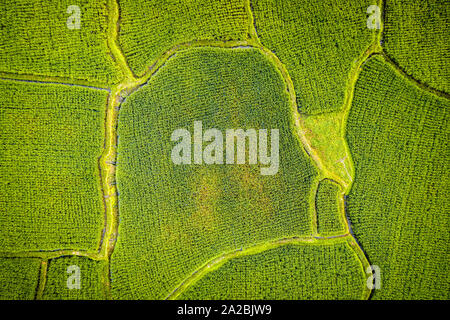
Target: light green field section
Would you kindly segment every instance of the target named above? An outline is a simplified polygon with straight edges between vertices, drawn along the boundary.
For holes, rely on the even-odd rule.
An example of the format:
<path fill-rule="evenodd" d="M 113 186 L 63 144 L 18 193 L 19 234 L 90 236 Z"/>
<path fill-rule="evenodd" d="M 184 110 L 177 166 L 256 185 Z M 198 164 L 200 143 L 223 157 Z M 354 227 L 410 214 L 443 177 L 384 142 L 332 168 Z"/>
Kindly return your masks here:
<path fill-rule="evenodd" d="M 381 270 L 382 287 L 374 293 L 374 299 L 449 299 L 450 286 L 449 253 L 449 177 L 449 152 L 448 143 L 450 135 L 449 118 L 450 102 L 420 89 L 412 82 L 402 77 L 380 57 L 369 60 L 365 65 L 356 86 L 355 96 L 348 119 L 347 128 L 347 137 L 355 165 L 356 177 L 348 198 L 348 211 L 356 236 L 369 257 L 371 264 L 378 265 Z"/>
<path fill-rule="evenodd" d="M 263 45 L 273 51 L 287 68 L 294 84 L 297 96 L 297 102 L 300 112 L 311 114 L 339 110 L 344 104 L 345 92 L 351 69 L 357 65 L 357 60 L 371 44 L 376 34 L 376 30 L 367 29 L 367 8 L 376 2 L 369 0 L 358 1 L 350 0 L 328 0 L 312 2 L 308 1 L 288 0 L 284 1 L 274 0 L 255 0 L 251 2 L 255 18 L 255 25 L 258 36 Z"/>
<path fill-rule="evenodd" d="M 225 262 L 203 277 L 191 286 L 177 298 L 181 299 L 259 299 L 278 300 L 317 299 L 362 299 L 367 297 L 366 278 L 362 265 L 355 253 L 345 240 L 328 244 L 304 244 L 286 245 L 255 254 L 238 257 Z"/>
<path fill-rule="evenodd" d="M 447 1 L 436 0 L 409 1 L 405 0 L 387 0 L 385 6 L 384 48 L 389 56 L 408 74 L 417 80 L 438 90 L 450 93 L 450 74 L 449 70 L 450 60 L 450 35 L 449 31 L 450 25 L 450 7 Z"/>
<path fill-rule="evenodd" d="M 39 280 L 40 260 L 28 258 L 0 258 L 0 300 L 33 300 L 35 296 Z"/>
<path fill-rule="evenodd" d="M 94 300 L 105 299 L 107 267 L 106 261 L 96 261 L 83 257 L 71 256 L 73 257 L 63 257 L 50 260 L 48 264 L 47 275 L 47 279 L 42 299 L 47 300 L 58 300 L 62 299 L 67 300 Z M 79 289 L 77 289 L 78 282 L 74 279 L 79 275 Z"/>
<path fill-rule="evenodd" d="M 325 179 L 319 183 L 316 195 L 315 203 L 317 218 L 317 228 L 319 236 L 332 236 L 341 235 L 349 231 L 344 220 L 344 201 L 341 187 L 333 181 Z"/>
<path fill-rule="evenodd" d="M 111 261 L 113 298 L 163 298 L 173 291 L 185 278 L 208 261 L 226 252 L 273 239 L 312 234 L 312 213 L 308 212 L 308 199 L 312 182 L 317 173 L 295 134 L 293 108 L 289 105 L 286 89 L 280 74 L 258 49 L 223 49 L 203 48 L 179 52 L 160 69 L 147 84 L 127 98 L 120 110 L 118 133 L 119 137 L 117 179 L 120 196 L 119 208 L 120 218 L 118 241 Z M 264 165 L 235 164 L 191 165 L 174 165 L 171 159 L 171 150 L 176 144 L 170 140 L 173 131 L 182 127 L 193 132 L 193 122 L 202 121 L 203 129 L 215 128 L 224 133 L 226 129 L 279 129 L 279 171 L 274 175 L 261 175 L 260 170 Z"/>
<path fill-rule="evenodd" d="M 156 58 L 176 45 L 193 41 L 204 40 L 217 40 L 221 41 L 246 39 L 249 25 L 247 14 L 244 7 L 244 1 L 224 1 L 220 0 L 202 1 L 198 0 L 182 1 L 172 0 L 168 1 L 150 0 L 120 0 L 119 5 L 121 14 L 120 27 L 120 44 L 131 68 L 137 74 L 141 75 L 155 62 Z"/>
<path fill-rule="evenodd" d="M 275 299 L 369 299 L 450 299 L 449 169 L 450 109 L 449 91 L 450 7 L 444 0 L 404 1 L 382 0 L 238 0 L 82 0 L 76 3 L 68 0 L 2 1 L 0 7 L 0 299 Z M 226 164 L 226 131 L 230 129 L 255 130 L 260 148 L 259 129 L 267 129 L 268 155 L 273 153 L 271 132 L 279 129 L 279 164 L 274 175 L 261 174 L 271 164 L 250 163 L 249 139 L 245 139 L 245 164 Z M 194 122 L 202 122 L 200 140 L 208 129 L 217 129 L 222 138 L 213 140 L 223 147 L 223 164 L 206 164 L 207 153 L 201 155 L 201 164 L 195 163 Z M 176 129 L 188 129 L 192 164 L 174 164 L 171 155 L 177 143 L 170 138 Z M 368 262 L 380 269 L 381 288 L 371 294 L 366 285 Z M 382 7 L 381 30 L 368 29 L 368 7 L 372 5 Z M 80 267 L 81 289 L 68 289 L 68 279 L 74 279 L 73 266 Z M 80 29 L 67 27 L 78 18 L 74 6 L 80 7 Z M 349 234 L 344 210 L 348 215 L 355 236 Z"/>
<path fill-rule="evenodd" d="M 311 152 L 315 155 L 327 177 L 337 181 L 347 190 L 350 186 L 352 182 L 354 173 L 353 165 L 349 154 L 347 144 L 344 137 L 343 122 L 343 113 L 330 112 L 317 115 L 302 115 L 299 119 L 302 129 L 303 135 L 309 146 Z"/>
<path fill-rule="evenodd" d="M 36 84 L 14 81 L 0 81 L 0 90 L 3 96 L 0 106 L 0 214 L 0 252 L 17 252 L 31 250 L 77 249 L 94 250 L 98 247 L 103 226 L 104 214 L 101 191 L 99 181 L 98 158 L 102 151 L 104 136 L 104 121 L 107 92 L 77 87 L 47 84 Z"/>
<path fill-rule="evenodd" d="M 0 54 L 0 71 L 11 73 L 32 75 L 53 76 L 90 81 L 96 83 L 112 83 L 120 81 L 121 75 L 114 65 L 107 46 L 108 11 L 105 0 L 90 0 L 76 1 L 66 0 L 36 1 L 18 0 L 16 1 L 1 1 L 0 6 L 0 26 L 1 49 Z M 67 8 L 72 5 L 77 5 L 80 9 L 80 28 L 71 30 L 67 26 L 67 21 L 75 12 L 67 13 Z M 70 18 L 69 23 L 75 21 Z"/>

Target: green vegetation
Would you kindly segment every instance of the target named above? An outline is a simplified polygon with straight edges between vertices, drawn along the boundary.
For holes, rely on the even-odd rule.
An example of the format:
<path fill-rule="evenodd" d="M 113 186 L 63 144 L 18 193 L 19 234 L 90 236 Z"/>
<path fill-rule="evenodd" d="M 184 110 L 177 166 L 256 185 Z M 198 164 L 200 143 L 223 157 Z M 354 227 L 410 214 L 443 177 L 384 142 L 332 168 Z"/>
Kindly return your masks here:
<path fill-rule="evenodd" d="M 101 189 L 99 184 L 98 159 L 102 150 L 104 135 L 104 121 L 107 92 L 84 88 L 50 84 L 35 84 L 16 81 L 0 81 L 0 92 L 5 93 L 0 108 L 0 192 L 0 252 L 18 252 L 28 250 L 79 249 L 94 250 L 98 247 L 103 226 L 104 214 Z"/>
<path fill-rule="evenodd" d="M 255 17 L 256 32 L 262 44 L 272 50 L 286 66 L 294 84 L 297 96 L 297 104 L 301 113 L 317 113 L 340 110 L 344 103 L 345 93 L 351 70 L 357 65 L 357 60 L 372 43 L 376 35 L 376 31 L 368 29 L 366 23 L 366 11 L 368 6 L 377 2 L 372 0 L 355 1 L 351 0 L 329 0 L 316 2 L 292 0 L 283 1 L 275 0 L 253 0 L 252 4 Z"/>
<path fill-rule="evenodd" d="M 105 278 L 107 265 L 105 261 L 95 261 L 87 258 L 74 256 L 70 257 L 63 257 L 50 260 L 48 264 L 47 279 L 42 298 L 46 300 L 61 299 L 80 300 L 105 299 L 106 280 Z M 68 278 L 70 286 L 74 284 L 69 277 L 77 275 L 71 269 L 67 270 L 71 266 L 75 266 L 79 267 L 80 283 L 80 289 L 75 288 L 71 289 L 68 288 Z"/>
<path fill-rule="evenodd" d="M 302 128 L 302 133 L 309 147 L 309 151 L 316 156 L 316 161 L 319 162 L 322 168 L 328 178 L 335 180 L 345 187 L 346 192 L 353 181 L 354 171 L 353 166 L 346 142 L 343 133 L 343 113 L 330 112 L 318 115 L 302 115 L 299 120 Z"/>
<path fill-rule="evenodd" d="M 386 0 L 385 15 L 384 47 L 388 55 L 408 74 L 417 80 L 439 90 L 450 93 L 450 75 L 449 71 L 450 59 L 450 35 L 449 31 L 450 23 L 450 8 L 447 1 L 439 0 L 423 0 L 419 2 L 404 0 Z"/>
<path fill-rule="evenodd" d="M 317 228 L 320 236 L 334 236 L 344 234 L 348 232 L 344 215 L 344 209 L 343 194 L 339 185 L 329 179 L 325 179 L 319 183 L 316 195 L 316 200 L 315 204 L 317 217 Z"/>
<path fill-rule="evenodd" d="M 34 299 L 39 279 L 40 260 L 36 259 L 22 258 L 0 258 L 0 299 L 5 300 L 30 300 Z"/>
<path fill-rule="evenodd" d="M 449 120 L 449 100 L 421 90 L 411 80 L 406 80 L 380 57 L 369 59 L 365 65 L 356 86 L 355 96 L 347 122 L 347 137 L 356 168 L 356 177 L 348 198 L 348 212 L 357 238 L 368 255 L 371 263 L 380 267 L 382 274 L 382 290 L 375 290 L 374 299 L 448 299 L 450 290 L 449 249 L 449 217 L 446 209 L 450 205 L 447 193 L 449 189 L 449 156 L 448 141 L 450 133 Z"/>
<path fill-rule="evenodd" d="M 330 244 L 305 244 L 305 243 L 285 245 L 255 254 L 241 256 L 225 261 L 204 276 L 179 296 L 180 299 L 286 299 L 360 299 L 367 298 L 368 291 L 365 285 L 366 276 L 359 260 L 352 248 L 348 245 L 347 240 L 341 240 Z"/>
<path fill-rule="evenodd" d="M 113 63 L 113 59 L 109 54 L 107 43 L 108 14 L 106 0 L 76 2 L 69 0 L 36 1 L 18 0 L 13 3 L 9 1 L 0 1 L 0 36 L 2 43 L 0 54 L 0 71 L 21 74 L 63 77 L 64 78 L 86 80 L 96 83 L 114 83 L 119 81 L 122 75 Z M 67 21 L 71 14 L 67 13 L 67 8 L 71 5 L 78 5 L 81 12 L 81 22 L 80 29 L 68 30 Z"/>
<path fill-rule="evenodd" d="M 202 48 L 180 52 L 155 74 L 146 85 L 131 95 L 122 105 L 119 117 L 119 136 L 117 180 L 120 197 L 120 211 L 119 239 L 111 260 L 113 296 L 117 298 L 163 298 L 188 276 L 206 262 L 222 253 L 270 240 L 312 234 L 312 220 L 308 210 L 308 197 L 313 179 L 317 174 L 310 160 L 302 150 L 294 129 L 293 112 L 280 74 L 257 49 L 224 49 Z M 229 128 L 279 129 L 281 162 L 278 173 L 273 176 L 260 175 L 259 165 L 173 165 L 171 158 L 171 149 L 175 145 L 170 139 L 172 132 L 180 128 L 192 129 L 194 120 L 202 120 L 204 128 L 216 128 L 222 131 Z"/>
<path fill-rule="evenodd" d="M 130 66 L 135 73 L 141 75 L 155 62 L 156 58 L 176 45 L 201 40 L 217 40 L 221 41 L 246 39 L 248 30 L 248 18 L 244 6 L 244 1 L 220 1 L 216 0 L 210 1 L 193 0 L 189 1 L 129 0 L 120 0 L 119 4 L 121 15 L 121 24 L 119 41 Z"/>
<path fill-rule="evenodd" d="M 306 0 L 174 1 L 138 0 L 20 1 L 0 3 L 0 91 L 3 97 L 0 107 L 0 299 L 322 299 L 416 299 L 450 299 L 448 199 L 449 147 L 449 6 L 442 1 L 425 0 L 418 3 L 371 0 Z M 256 151 L 262 146 L 258 130 L 267 129 L 270 155 L 273 150 L 271 132 L 279 132 L 279 157 L 270 176 L 261 172 L 275 163 L 262 164 L 259 152 L 257 164 L 173 164 L 172 147 L 182 145 L 170 137 L 177 128 L 187 130 L 188 147 L 196 144 L 195 126 L 201 124 L 200 134 L 214 127 L 222 138 L 229 129 L 255 130 Z M 366 287 L 369 264 L 381 272 L 381 289 L 372 292 Z M 69 266 L 80 266 L 81 289 L 68 289 Z M 381 7 L 379 29 L 371 29 L 369 17 L 372 4 Z M 246 144 L 245 161 L 255 155 Z M 214 138 L 223 142 L 224 161 L 228 150 L 225 139 Z M 350 217 L 355 236 L 350 232 L 345 213 Z M 80 28 L 73 25 L 80 7 Z M 214 145 L 204 136 L 203 147 Z M 196 159 L 194 146 L 191 159 Z"/>

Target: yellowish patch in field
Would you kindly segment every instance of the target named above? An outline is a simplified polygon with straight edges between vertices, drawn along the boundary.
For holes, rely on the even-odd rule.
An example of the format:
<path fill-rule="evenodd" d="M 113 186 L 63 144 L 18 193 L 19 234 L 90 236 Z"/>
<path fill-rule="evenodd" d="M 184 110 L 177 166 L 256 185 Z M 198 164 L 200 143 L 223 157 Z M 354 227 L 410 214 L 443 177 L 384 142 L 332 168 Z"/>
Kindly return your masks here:
<path fill-rule="evenodd" d="M 250 166 L 246 165 L 243 165 L 235 168 L 231 180 L 236 183 L 243 192 L 242 197 L 248 199 L 249 203 L 249 206 L 253 212 L 243 213 L 246 217 L 252 217 L 256 223 L 261 223 L 261 224 L 270 220 L 273 212 L 272 203 L 267 193 L 261 180 L 261 176 L 258 170 L 251 170 Z"/>
<path fill-rule="evenodd" d="M 196 209 L 191 216 L 193 226 L 200 231 L 202 231 L 206 234 L 214 230 L 217 225 L 217 201 L 220 197 L 221 191 L 218 185 L 218 177 L 214 174 L 205 174 L 200 177 L 200 183 L 196 184 L 193 195 Z"/>
<path fill-rule="evenodd" d="M 309 147 L 308 152 L 311 152 L 321 164 L 327 177 L 341 183 L 346 191 L 347 191 L 353 179 L 354 174 L 354 170 L 350 154 L 344 137 L 343 124 L 343 113 L 327 113 L 318 115 L 302 115 L 299 119 L 303 132 L 304 137 Z"/>

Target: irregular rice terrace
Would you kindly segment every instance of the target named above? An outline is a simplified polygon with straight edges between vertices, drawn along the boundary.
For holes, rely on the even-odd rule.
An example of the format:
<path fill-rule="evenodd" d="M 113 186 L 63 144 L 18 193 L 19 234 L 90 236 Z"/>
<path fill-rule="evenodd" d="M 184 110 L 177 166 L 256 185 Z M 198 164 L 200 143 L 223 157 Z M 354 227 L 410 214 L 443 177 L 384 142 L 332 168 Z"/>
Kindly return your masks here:
<path fill-rule="evenodd" d="M 443 3 L 429 0 L 418 6 L 407 1 L 300 1 L 296 0 L 188 1 L 179 3 L 143 0 L 80 1 L 81 28 L 67 29 L 69 0 L 0 3 L 0 48 L 0 127 L 0 299 L 446 299 L 450 298 L 448 199 L 449 147 L 449 7 Z M 279 166 L 275 175 L 261 175 L 264 164 L 175 165 L 171 158 L 171 134 L 182 127 L 193 133 L 194 123 L 201 121 L 203 129 L 279 129 Z M 368 6 L 377 5 L 382 12 L 379 30 L 367 28 Z M 367 287 L 371 266 L 380 268 L 380 289 Z M 79 267 L 80 287 L 69 289 L 69 267 Z"/>

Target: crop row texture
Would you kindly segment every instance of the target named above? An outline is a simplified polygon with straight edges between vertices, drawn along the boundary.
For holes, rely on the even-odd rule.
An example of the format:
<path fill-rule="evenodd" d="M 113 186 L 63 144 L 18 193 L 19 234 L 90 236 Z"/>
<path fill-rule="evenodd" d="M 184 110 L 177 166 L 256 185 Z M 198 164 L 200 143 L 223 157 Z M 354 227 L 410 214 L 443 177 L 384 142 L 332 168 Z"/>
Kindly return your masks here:
<path fill-rule="evenodd" d="M 344 102 L 345 93 L 350 71 L 356 64 L 359 56 L 368 48 L 376 32 L 367 28 L 366 19 L 366 9 L 373 1 L 336 0 L 308 1 L 289 0 L 285 1 L 273 0 L 256 0 L 251 2 L 254 10 L 256 30 L 263 45 L 272 50 L 286 66 L 294 84 L 297 96 L 297 104 L 301 112 L 311 114 L 340 109 Z"/>
<path fill-rule="evenodd" d="M 239 49 L 200 48 L 180 52 L 166 63 L 148 83 L 124 102 L 120 113 L 118 132 L 119 136 L 117 181 L 120 194 L 120 219 L 118 243 L 111 259 L 113 296 L 124 298 L 162 298 L 168 294 L 185 278 L 209 260 L 226 252 L 269 240 L 312 233 L 311 215 L 308 211 L 308 197 L 312 181 L 317 174 L 309 158 L 302 151 L 299 140 L 294 136 L 293 112 L 280 74 L 258 49 Z M 276 175 L 264 176 L 259 173 L 260 165 L 173 165 L 171 158 L 171 148 L 175 145 L 169 140 L 174 129 L 185 128 L 192 132 L 194 120 L 201 120 L 204 128 L 216 128 L 224 133 L 226 129 L 279 129 L 280 167 Z"/>
<path fill-rule="evenodd" d="M 6 92 L 0 108 L 0 193 L 0 252 L 16 252 L 32 250 L 76 249 L 97 250 L 104 222 L 104 213 L 101 188 L 99 182 L 98 159 L 102 151 L 104 136 L 104 121 L 107 92 L 83 88 L 49 84 L 38 84 L 13 81 L 0 81 L 0 92 Z"/>
<path fill-rule="evenodd" d="M 114 83 L 119 81 L 122 76 L 120 72 L 114 64 L 107 45 L 108 11 L 106 5 L 106 0 L 92 0 L 79 2 L 80 14 L 80 29 L 68 29 L 67 22 L 71 15 L 67 13 L 67 8 L 77 3 L 71 0 L 53 0 L 41 1 L 15 0 L 15 1 L 0 1 L 0 38 L 2 42 L 0 46 L 0 71 L 11 73 L 59 77 L 105 83 Z"/>
<path fill-rule="evenodd" d="M 39 280 L 40 261 L 39 259 L 25 258 L 0 258 L 0 299 L 5 300 L 30 300 L 34 299 Z"/>
<path fill-rule="evenodd" d="M 450 63 L 450 10 L 448 1 L 425 0 L 421 1 L 395 0 L 387 0 L 385 7 L 385 16 L 384 47 L 390 58 L 399 64 L 402 69 L 417 80 L 446 93 L 450 93 L 450 74 L 448 70 Z"/>
<path fill-rule="evenodd" d="M 348 199 L 348 212 L 357 238 L 361 243 L 372 264 L 380 266 L 383 289 L 375 291 L 374 299 L 448 299 L 450 290 L 449 263 L 449 217 L 447 209 L 450 205 L 448 196 L 449 184 L 449 112 L 450 104 L 447 99 L 441 98 L 420 89 L 410 81 L 405 79 L 380 57 L 369 59 L 364 66 L 356 86 L 355 97 L 349 115 L 347 127 L 347 137 L 356 169 L 356 177 Z"/>
<path fill-rule="evenodd" d="M 277 299 L 281 300 L 302 299 L 360 299 L 364 297 L 365 287 L 365 273 L 356 255 L 346 242 L 322 245 L 303 244 L 286 245 L 257 254 L 239 257 L 229 260 L 216 270 L 210 272 L 180 295 L 179 299 Z"/>
<path fill-rule="evenodd" d="M 247 38 L 248 24 L 248 18 L 244 6 L 244 1 L 225 1 L 215 0 L 209 1 L 193 0 L 189 1 L 131 0 L 120 0 L 119 4 L 121 13 L 121 24 L 119 41 L 130 66 L 135 73 L 140 74 L 144 73 L 151 64 L 155 62 L 156 58 L 176 45 L 201 40 L 243 40 Z"/>
<path fill-rule="evenodd" d="M 48 264 L 47 279 L 42 298 L 46 300 L 62 299 L 75 300 L 106 299 L 105 291 L 106 289 L 105 278 L 107 267 L 107 262 L 103 260 L 99 261 L 92 260 L 88 258 L 75 256 L 69 257 L 68 256 L 50 260 Z M 78 284 L 76 279 L 79 275 L 79 289 L 75 287 Z"/>

